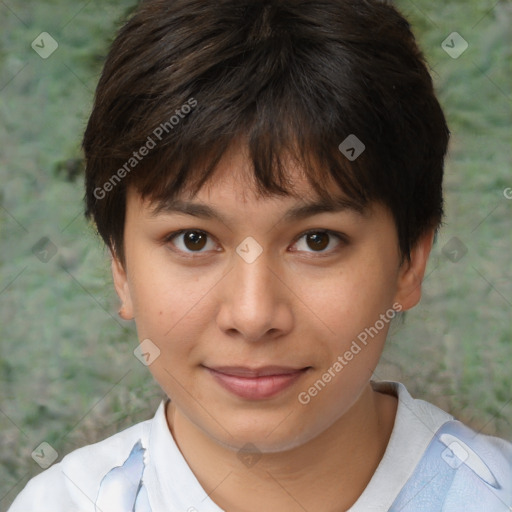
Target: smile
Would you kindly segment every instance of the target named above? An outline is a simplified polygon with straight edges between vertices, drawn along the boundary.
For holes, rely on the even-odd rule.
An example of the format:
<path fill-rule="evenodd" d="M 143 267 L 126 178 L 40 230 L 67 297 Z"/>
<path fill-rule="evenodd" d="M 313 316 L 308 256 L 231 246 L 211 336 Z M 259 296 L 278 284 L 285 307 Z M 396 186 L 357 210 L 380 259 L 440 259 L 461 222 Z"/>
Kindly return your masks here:
<path fill-rule="evenodd" d="M 205 367 L 218 383 L 225 389 L 242 398 L 250 400 L 259 400 L 273 397 L 291 386 L 305 374 L 310 367 L 298 369 L 282 367 L 266 367 L 258 369 L 252 369 L 240 367 L 221 367 L 213 369 Z"/>

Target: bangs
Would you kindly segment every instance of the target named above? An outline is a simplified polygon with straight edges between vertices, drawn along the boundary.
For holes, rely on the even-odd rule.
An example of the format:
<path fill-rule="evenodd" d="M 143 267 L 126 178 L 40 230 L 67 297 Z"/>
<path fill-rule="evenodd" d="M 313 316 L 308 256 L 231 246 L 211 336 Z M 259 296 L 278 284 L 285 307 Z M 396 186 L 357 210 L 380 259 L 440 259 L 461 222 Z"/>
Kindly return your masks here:
<path fill-rule="evenodd" d="M 216 112 L 198 107 L 186 117 L 169 137 L 161 141 L 152 153 L 126 181 L 127 186 L 132 185 L 143 198 L 158 203 L 172 200 L 184 192 L 194 196 L 212 179 L 223 157 L 233 149 L 241 149 L 246 152 L 254 180 L 247 179 L 247 187 L 252 186 L 257 197 L 297 195 L 291 169 L 300 170 L 316 194 L 325 199 L 333 199 L 342 195 L 359 210 L 363 210 L 371 200 L 375 199 L 374 181 L 371 177 L 364 153 L 352 162 L 339 150 L 340 143 L 352 132 L 347 128 L 329 126 L 329 120 L 324 120 L 325 105 L 320 105 L 317 112 L 298 104 L 285 105 L 288 100 L 299 97 L 289 91 L 284 97 L 264 98 L 244 111 L 232 111 L 232 116 L 227 118 L 226 111 Z M 224 121 L 224 125 L 218 125 L 212 131 L 211 116 Z"/>

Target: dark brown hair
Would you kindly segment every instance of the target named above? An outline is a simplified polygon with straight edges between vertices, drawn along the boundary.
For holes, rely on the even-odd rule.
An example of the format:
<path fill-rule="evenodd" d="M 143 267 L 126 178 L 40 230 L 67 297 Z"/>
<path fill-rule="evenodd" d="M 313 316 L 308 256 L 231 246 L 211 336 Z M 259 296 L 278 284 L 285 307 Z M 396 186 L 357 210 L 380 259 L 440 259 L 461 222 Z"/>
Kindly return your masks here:
<path fill-rule="evenodd" d="M 384 2 L 365 0 L 327 0 L 312 2 L 292 0 L 257 1 L 253 0 L 148 0 L 142 2 L 118 34 L 108 54 L 96 92 L 95 102 L 83 140 L 86 162 L 86 215 L 94 220 L 101 236 L 123 261 L 123 238 L 127 186 L 135 186 L 139 193 L 157 202 L 172 198 L 189 186 L 194 195 L 211 175 L 217 163 L 230 145 L 243 139 L 248 146 L 259 194 L 290 194 L 283 157 L 292 157 L 303 166 L 316 192 L 329 197 L 334 193 L 326 184 L 333 179 L 350 199 L 363 207 L 373 200 L 388 206 L 395 220 L 402 256 L 409 257 L 411 247 L 426 230 L 439 227 L 443 214 L 442 177 L 449 132 L 424 60 L 407 22 L 395 8 Z M 357 159 L 348 158 L 338 147 L 351 134 L 366 146 Z"/>

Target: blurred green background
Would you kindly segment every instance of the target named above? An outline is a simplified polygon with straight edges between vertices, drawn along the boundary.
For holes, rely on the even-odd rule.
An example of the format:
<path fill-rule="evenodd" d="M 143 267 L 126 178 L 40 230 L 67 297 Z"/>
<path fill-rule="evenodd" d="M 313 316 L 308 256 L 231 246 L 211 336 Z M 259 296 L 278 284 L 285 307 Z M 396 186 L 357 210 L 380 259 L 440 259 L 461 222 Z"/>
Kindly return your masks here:
<path fill-rule="evenodd" d="M 83 216 L 80 142 L 108 44 L 135 2 L 131 0 L 70 2 L 62 0 L 31 1 L 0 0 L 0 445 L 0 510 L 5 510 L 30 477 L 42 471 L 30 454 L 44 440 L 56 448 L 60 458 L 79 446 L 97 441 L 152 415 L 163 395 L 149 374 L 132 353 L 138 342 L 132 324 L 119 320 L 106 252 Z M 453 136 L 446 168 L 446 219 L 430 260 L 421 304 L 407 315 L 405 323 L 395 325 L 375 378 L 403 381 L 414 395 L 433 402 L 480 431 L 512 439 L 512 319 L 512 245 L 511 228 L 512 200 L 505 191 L 512 186 L 511 159 L 511 48 L 512 2 L 479 0 L 443 2 L 401 0 L 396 3 L 411 22 L 429 62 Z M 41 32 L 48 32 L 60 45 L 52 55 L 43 60 L 30 45 Z M 443 41 L 455 31 L 468 43 L 468 48 L 455 59 L 442 48 Z M 462 48 L 456 40 L 454 50 Z"/>

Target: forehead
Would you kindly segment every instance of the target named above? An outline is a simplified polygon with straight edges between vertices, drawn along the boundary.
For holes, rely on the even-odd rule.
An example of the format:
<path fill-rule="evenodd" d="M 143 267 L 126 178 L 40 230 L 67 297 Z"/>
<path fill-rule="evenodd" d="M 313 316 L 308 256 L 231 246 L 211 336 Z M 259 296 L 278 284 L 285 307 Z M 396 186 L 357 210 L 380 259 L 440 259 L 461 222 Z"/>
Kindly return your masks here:
<path fill-rule="evenodd" d="M 254 174 L 253 164 L 246 145 L 238 144 L 232 144 L 224 154 L 216 166 L 213 173 L 200 190 L 196 196 L 204 199 L 214 196 L 228 198 L 234 198 L 242 202 L 247 202 L 261 199 L 262 194 L 258 193 L 256 180 Z M 308 179 L 304 169 L 289 157 L 281 156 L 285 164 L 287 182 L 285 187 L 291 197 L 304 197 L 315 196 L 315 192 Z M 187 192 L 182 199 L 192 200 L 193 196 Z"/>
<path fill-rule="evenodd" d="M 328 183 L 323 183 L 329 193 L 319 195 L 310 182 L 303 167 L 290 158 L 286 159 L 286 179 L 284 184 L 287 194 L 279 194 L 262 191 L 255 179 L 251 160 L 245 146 L 233 145 L 221 158 L 210 177 L 196 193 L 192 193 L 191 188 L 184 187 L 182 191 L 174 196 L 155 199 L 148 198 L 143 202 L 152 217 L 162 213 L 180 212 L 205 217 L 217 217 L 216 211 L 240 208 L 250 211 L 254 208 L 266 208 L 287 209 L 290 220 L 303 218 L 317 213 L 333 211 L 350 211 L 364 215 L 369 210 L 366 206 L 348 197 L 330 176 Z"/>

